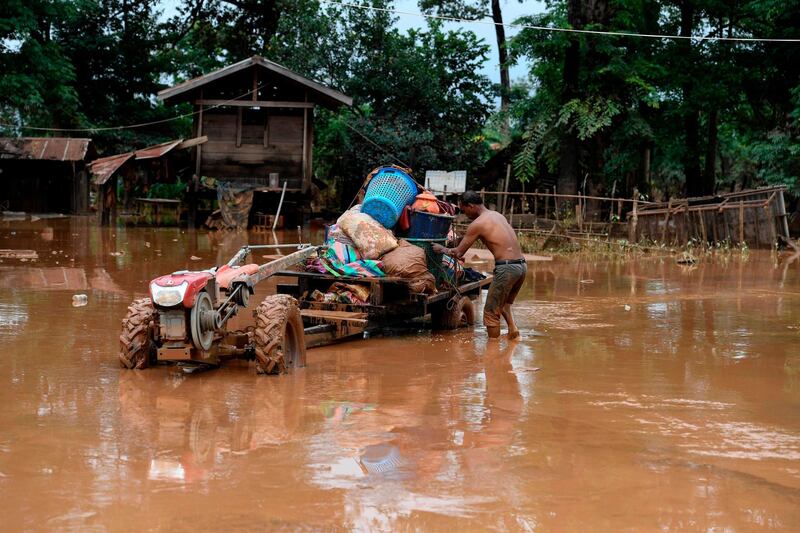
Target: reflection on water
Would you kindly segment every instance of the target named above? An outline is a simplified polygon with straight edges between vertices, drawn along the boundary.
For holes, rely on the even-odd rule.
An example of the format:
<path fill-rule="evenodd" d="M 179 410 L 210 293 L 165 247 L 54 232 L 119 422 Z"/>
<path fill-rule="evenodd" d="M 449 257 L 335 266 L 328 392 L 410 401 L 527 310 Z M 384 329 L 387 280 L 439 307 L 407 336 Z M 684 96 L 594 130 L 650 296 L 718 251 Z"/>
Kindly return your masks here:
<path fill-rule="evenodd" d="M 148 280 L 162 273 L 224 262 L 248 237 L 243 234 L 222 237 L 176 229 L 96 228 L 86 219 L 0 222 L 0 248 L 37 250 L 35 264 L 4 260 L 0 273 L 0 494 L 4 529 L 155 530 L 289 529 L 426 530 L 747 530 L 800 528 L 800 356 L 800 265 L 769 254 L 731 256 L 685 269 L 667 258 L 612 262 L 577 258 L 532 264 L 515 312 L 524 333 L 519 342 L 488 342 L 484 329 L 361 340 L 308 351 L 308 367 L 285 377 L 260 377 L 244 362 L 190 377 L 168 366 L 137 373 L 118 369 L 115 352 L 120 321 L 130 300 L 145 293 Z M 88 293 L 89 305 L 74 309 L 70 298 L 78 290 Z M 258 289 L 261 296 L 274 289 L 274 282 Z M 294 243 L 297 232 L 276 236 Z M 317 229 L 305 232 L 304 240 L 316 239 Z M 272 236 L 260 235 L 252 242 L 272 242 Z"/>

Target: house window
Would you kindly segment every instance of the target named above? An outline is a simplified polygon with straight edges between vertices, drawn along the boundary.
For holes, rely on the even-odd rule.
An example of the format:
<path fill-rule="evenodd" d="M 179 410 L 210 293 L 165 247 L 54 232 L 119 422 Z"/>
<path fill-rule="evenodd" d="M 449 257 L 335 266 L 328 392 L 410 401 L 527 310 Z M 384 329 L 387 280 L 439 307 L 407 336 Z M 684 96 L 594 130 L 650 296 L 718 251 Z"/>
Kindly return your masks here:
<path fill-rule="evenodd" d="M 237 147 L 243 145 L 259 145 L 264 146 L 267 141 L 267 110 L 258 108 L 239 108 L 240 118 L 240 126 L 239 130 L 240 134 L 237 140 Z"/>

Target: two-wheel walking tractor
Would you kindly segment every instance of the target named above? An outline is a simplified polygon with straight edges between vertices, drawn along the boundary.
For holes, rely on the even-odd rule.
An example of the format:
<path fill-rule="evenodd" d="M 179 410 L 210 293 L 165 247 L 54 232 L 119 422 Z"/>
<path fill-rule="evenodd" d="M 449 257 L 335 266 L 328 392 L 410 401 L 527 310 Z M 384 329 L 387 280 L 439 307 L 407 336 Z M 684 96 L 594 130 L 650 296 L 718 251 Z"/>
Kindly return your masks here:
<path fill-rule="evenodd" d="M 264 264 L 243 264 L 252 251 L 273 246 L 243 246 L 226 265 L 199 271 L 180 271 L 154 279 L 149 285 L 150 297 L 133 300 L 122 323 L 119 358 L 123 368 L 142 369 L 163 361 L 217 367 L 223 360 L 232 358 L 255 360 L 257 373 L 275 374 L 305 365 L 307 347 L 315 347 L 380 331 L 430 314 L 434 328 L 450 329 L 473 324 L 475 317 L 473 301 L 492 280 L 491 276 L 481 280 L 445 288 L 432 295 L 411 292 L 407 279 L 386 277 L 378 278 L 337 277 L 315 273 L 290 270 L 318 252 L 315 246 L 281 244 L 279 248 L 297 247 L 297 251 Z M 243 330 L 229 330 L 229 322 L 242 308 L 246 308 L 257 284 L 274 275 L 297 279 L 295 284 L 277 284 L 278 294 L 268 296 L 255 308 L 251 325 Z M 335 282 L 363 285 L 369 287 L 369 300 L 364 303 L 346 303 L 318 301 L 310 296 L 316 291 L 324 292 Z"/>

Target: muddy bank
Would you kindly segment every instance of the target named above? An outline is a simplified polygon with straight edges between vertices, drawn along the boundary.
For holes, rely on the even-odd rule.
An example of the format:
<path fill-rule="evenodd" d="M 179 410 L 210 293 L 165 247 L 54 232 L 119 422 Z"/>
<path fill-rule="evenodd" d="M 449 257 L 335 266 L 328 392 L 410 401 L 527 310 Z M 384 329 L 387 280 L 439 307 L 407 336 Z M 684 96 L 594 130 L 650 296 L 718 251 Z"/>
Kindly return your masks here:
<path fill-rule="evenodd" d="M 783 264 L 776 255 L 754 253 L 682 267 L 667 259 L 642 259 L 632 262 L 572 258 L 531 263 L 516 314 L 525 334 L 519 343 L 488 343 L 483 328 L 442 334 L 423 330 L 401 337 L 376 338 L 310 350 L 307 368 L 285 377 L 257 377 L 245 362 L 189 377 L 164 366 L 142 372 L 120 371 L 115 355 L 120 321 L 130 300 L 145 293 L 148 281 L 162 273 L 224 262 L 248 237 L 219 238 L 175 229 L 98 229 L 86 218 L 0 224 L 0 248 L 36 250 L 36 263 L 2 259 L 0 274 L 0 505 L 5 529 L 194 530 L 247 529 L 357 529 L 638 530 L 671 529 L 797 530 L 800 525 L 800 351 L 800 263 Z M 76 290 L 88 295 L 86 307 L 71 307 Z M 272 237 L 252 235 L 251 242 L 268 242 Z"/>

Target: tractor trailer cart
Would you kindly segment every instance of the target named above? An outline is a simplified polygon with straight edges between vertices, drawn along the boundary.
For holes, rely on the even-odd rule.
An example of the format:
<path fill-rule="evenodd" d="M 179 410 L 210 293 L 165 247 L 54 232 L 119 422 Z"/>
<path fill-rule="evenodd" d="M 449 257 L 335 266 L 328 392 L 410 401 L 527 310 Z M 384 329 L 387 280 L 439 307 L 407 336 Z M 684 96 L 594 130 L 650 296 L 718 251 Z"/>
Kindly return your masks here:
<path fill-rule="evenodd" d="M 150 284 L 150 298 L 134 299 L 122 324 L 119 358 L 123 368 L 142 369 L 161 362 L 184 363 L 213 367 L 230 358 L 255 360 L 257 373 L 275 374 L 305 365 L 306 349 L 372 333 L 430 314 L 434 328 L 453 329 L 474 323 L 475 313 L 473 302 L 484 287 L 491 283 L 492 277 L 442 289 L 434 295 L 412 293 L 406 279 L 389 277 L 375 278 L 341 277 L 289 270 L 317 253 L 317 247 L 305 245 L 254 245 L 242 247 L 226 265 L 200 271 L 181 271 L 154 279 Z M 274 275 L 295 278 L 296 284 L 278 284 L 278 294 L 268 296 L 255 308 L 251 325 L 244 330 L 228 330 L 228 321 L 247 306 L 257 284 Z M 369 286 L 369 302 L 362 304 L 316 301 L 310 296 L 317 290 L 324 292 L 336 281 Z M 265 264 L 243 264 L 253 249 L 297 247 L 297 251 Z"/>

